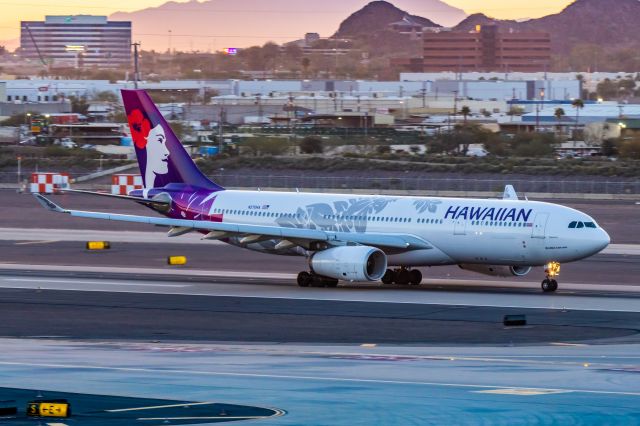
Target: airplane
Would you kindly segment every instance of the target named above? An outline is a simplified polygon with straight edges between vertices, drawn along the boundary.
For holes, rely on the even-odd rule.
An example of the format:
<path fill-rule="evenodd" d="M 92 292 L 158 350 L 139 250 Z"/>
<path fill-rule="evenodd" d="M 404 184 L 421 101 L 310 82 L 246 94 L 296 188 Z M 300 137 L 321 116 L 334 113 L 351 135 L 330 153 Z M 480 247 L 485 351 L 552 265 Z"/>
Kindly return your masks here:
<path fill-rule="evenodd" d="M 556 292 L 561 263 L 577 261 L 594 255 L 608 246 L 611 237 L 590 216 L 577 210 L 556 204 L 519 199 L 513 187 L 507 185 L 502 199 L 483 199 L 259 191 L 225 189 L 209 179 L 200 171 L 148 95 L 144 90 L 121 90 L 144 187 L 123 195 L 118 195 L 72 190 L 133 201 L 146 206 L 163 216 L 147 216 L 63 209 L 40 194 L 33 194 L 46 209 L 78 217 L 140 223 L 168 227 L 168 237 L 176 237 L 191 232 L 199 232 L 204 240 L 216 240 L 247 249 L 278 255 L 306 256 L 310 270 L 298 273 L 297 282 L 300 287 L 316 286 L 335 287 L 340 281 L 355 282 L 381 281 L 385 284 L 419 285 L 423 275 L 416 267 L 456 265 L 463 269 L 496 277 L 525 276 L 535 267 L 545 266 L 545 277 L 540 286 L 545 293 Z"/>

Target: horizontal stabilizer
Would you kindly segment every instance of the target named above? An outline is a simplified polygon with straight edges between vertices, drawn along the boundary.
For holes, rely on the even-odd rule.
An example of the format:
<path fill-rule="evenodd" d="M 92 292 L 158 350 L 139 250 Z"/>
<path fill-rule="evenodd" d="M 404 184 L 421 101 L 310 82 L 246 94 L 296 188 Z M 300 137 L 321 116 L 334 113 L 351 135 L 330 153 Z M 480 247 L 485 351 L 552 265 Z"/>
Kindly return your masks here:
<path fill-rule="evenodd" d="M 81 194 L 94 195 L 133 201 L 143 204 L 149 205 L 166 206 L 170 204 L 170 200 L 147 199 L 126 195 L 112 194 L 110 193 L 81 190 L 64 189 L 62 192 L 76 193 Z"/>
<path fill-rule="evenodd" d="M 46 209 L 50 211 L 61 212 L 63 213 L 68 212 L 59 206 L 50 200 L 43 196 L 37 193 L 33 194 L 39 203 Z"/>

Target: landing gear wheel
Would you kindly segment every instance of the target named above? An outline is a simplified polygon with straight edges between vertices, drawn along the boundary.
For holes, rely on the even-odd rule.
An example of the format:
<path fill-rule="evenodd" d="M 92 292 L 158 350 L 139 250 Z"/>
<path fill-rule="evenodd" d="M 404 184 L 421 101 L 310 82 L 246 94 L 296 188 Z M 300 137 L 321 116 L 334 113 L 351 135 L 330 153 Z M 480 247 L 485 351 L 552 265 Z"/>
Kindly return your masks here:
<path fill-rule="evenodd" d="M 389 269 L 387 269 L 384 275 L 381 280 L 383 284 L 390 285 L 388 284 L 393 284 L 395 274 L 393 270 Z"/>
<path fill-rule="evenodd" d="M 554 292 L 557 288 L 557 282 L 554 280 L 546 279 L 542 281 L 541 285 L 543 292 L 547 293 L 552 292 Z M 554 282 L 555 282 L 555 286 L 554 287 Z"/>
<path fill-rule="evenodd" d="M 409 283 L 412 285 L 420 285 L 421 282 L 423 277 L 422 278 L 422 274 L 419 270 L 415 269 L 412 269 L 409 273 Z"/>
<path fill-rule="evenodd" d="M 305 271 L 303 271 L 298 274 L 297 278 L 297 282 L 300 287 L 308 287 L 311 283 L 313 278 L 312 278 L 311 274 Z"/>
<path fill-rule="evenodd" d="M 395 283 L 399 285 L 405 285 L 409 284 L 411 278 L 410 273 L 407 269 L 401 269 L 395 272 Z"/>
<path fill-rule="evenodd" d="M 339 282 L 337 279 L 325 278 L 325 286 L 331 288 L 335 288 L 337 287 Z"/>

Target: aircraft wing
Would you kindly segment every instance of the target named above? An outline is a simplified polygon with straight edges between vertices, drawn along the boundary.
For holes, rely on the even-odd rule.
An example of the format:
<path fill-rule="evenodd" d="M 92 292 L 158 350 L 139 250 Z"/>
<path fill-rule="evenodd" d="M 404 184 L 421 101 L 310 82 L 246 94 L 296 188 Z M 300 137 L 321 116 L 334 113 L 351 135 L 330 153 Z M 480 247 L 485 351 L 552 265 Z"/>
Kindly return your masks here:
<path fill-rule="evenodd" d="M 432 249 L 433 247 L 428 241 L 410 234 L 358 233 L 338 232 L 309 229 L 243 224 L 223 222 L 196 221 L 192 220 L 145 216 L 74 210 L 64 209 L 38 193 L 34 195 L 41 205 L 51 211 L 70 214 L 70 216 L 98 219 L 139 223 L 172 227 L 176 229 L 189 230 L 215 231 L 238 235 L 254 235 L 284 239 L 329 242 L 347 242 L 373 246 L 380 248 L 390 248 L 403 250 Z"/>

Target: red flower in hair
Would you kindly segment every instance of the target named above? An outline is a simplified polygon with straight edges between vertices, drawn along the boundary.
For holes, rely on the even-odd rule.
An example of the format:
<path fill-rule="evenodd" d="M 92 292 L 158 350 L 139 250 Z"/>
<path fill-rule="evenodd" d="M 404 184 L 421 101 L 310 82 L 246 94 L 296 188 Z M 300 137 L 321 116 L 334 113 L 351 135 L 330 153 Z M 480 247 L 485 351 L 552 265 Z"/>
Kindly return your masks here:
<path fill-rule="evenodd" d="M 149 120 L 145 118 L 142 113 L 139 109 L 134 109 L 128 117 L 128 121 L 131 132 L 131 135 L 135 145 L 139 149 L 144 149 L 147 143 L 147 137 L 150 131 L 151 127 Z"/>

